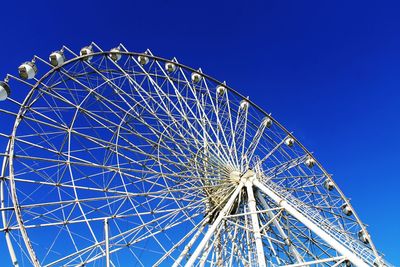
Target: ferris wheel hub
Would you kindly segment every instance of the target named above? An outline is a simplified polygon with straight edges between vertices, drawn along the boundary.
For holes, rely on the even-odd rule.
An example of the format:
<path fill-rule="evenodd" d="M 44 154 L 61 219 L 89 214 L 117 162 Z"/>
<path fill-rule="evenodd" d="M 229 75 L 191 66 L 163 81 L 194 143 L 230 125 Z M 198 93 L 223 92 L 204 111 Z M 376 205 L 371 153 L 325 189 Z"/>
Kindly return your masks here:
<path fill-rule="evenodd" d="M 256 177 L 256 172 L 251 169 L 248 169 L 248 170 L 244 172 L 239 172 L 241 171 L 234 170 L 230 172 L 229 177 L 230 181 L 236 185 L 240 183 L 240 181 L 243 181 L 244 183 L 248 182 L 252 182 Z"/>
<path fill-rule="evenodd" d="M 229 178 L 231 181 L 232 182 L 236 184 L 238 184 L 240 181 L 241 177 L 241 173 L 238 171 L 235 170 L 231 172 L 229 176 Z"/>

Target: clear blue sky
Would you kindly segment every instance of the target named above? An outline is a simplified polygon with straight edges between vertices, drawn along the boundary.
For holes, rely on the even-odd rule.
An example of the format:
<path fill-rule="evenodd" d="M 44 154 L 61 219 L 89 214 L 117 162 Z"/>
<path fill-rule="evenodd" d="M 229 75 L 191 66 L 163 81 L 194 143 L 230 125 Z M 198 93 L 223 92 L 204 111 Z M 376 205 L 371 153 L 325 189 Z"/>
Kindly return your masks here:
<path fill-rule="evenodd" d="M 315 154 L 350 199 L 363 221 L 370 225 L 369 229 L 377 247 L 387 255 L 387 261 L 400 266 L 400 176 L 397 172 L 400 164 L 400 1 L 266 1 L 209 1 L 69 1 L 2 1 L 1 6 L 0 78 L 8 73 L 16 73 L 18 65 L 35 54 L 46 58 L 51 51 L 58 49 L 64 44 L 75 50 L 94 41 L 105 49 L 113 47 L 122 41 L 130 50 L 141 52 L 148 48 L 156 55 L 168 58 L 176 56 L 180 62 L 196 68 L 201 67 L 204 72 L 220 80 L 226 80 L 228 84 L 250 98 L 265 109 L 290 130 Z M 4 254 L 5 244 L 1 238 L 0 247 L 0 257 Z M 27 94 L 13 91 L 13 94 Z"/>

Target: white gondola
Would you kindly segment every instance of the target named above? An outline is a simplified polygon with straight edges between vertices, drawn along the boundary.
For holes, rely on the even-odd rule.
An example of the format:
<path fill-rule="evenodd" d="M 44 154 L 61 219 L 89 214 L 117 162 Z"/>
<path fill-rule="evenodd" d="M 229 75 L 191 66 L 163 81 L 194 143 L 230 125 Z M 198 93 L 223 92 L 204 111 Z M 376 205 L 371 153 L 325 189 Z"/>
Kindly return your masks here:
<path fill-rule="evenodd" d="M 271 127 L 273 122 L 271 118 L 267 117 L 266 117 L 262 120 L 262 124 L 267 127 L 269 127 L 267 128 Z"/>
<path fill-rule="evenodd" d="M 218 86 L 217 86 L 216 90 L 218 95 L 221 96 L 223 96 L 224 95 L 226 91 L 226 87 L 225 87 L 221 85 L 220 85 Z"/>
<path fill-rule="evenodd" d="M 201 79 L 201 75 L 199 73 L 193 72 L 191 75 L 191 79 L 193 83 L 198 83 Z"/>
<path fill-rule="evenodd" d="M 249 105 L 249 102 L 248 101 L 244 99 L 244 101 L 243 99 L 240 103 L 240 108 L 244 110 L 248 109 Z"/>
<path fill-rule="evenodd" d="M 165 65 L 165 70 L 170 73 L 175 71 L 176 69 L 176 65 L 174 63 L 170 62 L 166 62 Z"/>
<path fill-rule="evenodd" d="M 109 56 L 112 60 L 116 62 L 120 60 L 122 56 L 120 52 L 122 51 L 118 48 L 114 48 L 110 50 Z"/>
<path fill-rule="evenodd" d="M 368 234 L 367 234 L 362 230 L 361 229 L 358 233 L 358 236 L 361 242 L 362 241 L 364 244 L 368 244 L 369 242 L 369 238 Z"/>
<path fill-rule="evenodd" d="M 52 52 L 49 57 L 50 64 L 55 67 L 59 67 L 59 66 L 63 65 L 66 59 L 64 53 L 61 51 L 54 51 L 56 52 Z"/>
<path fill-rule="evenodd" d="M 295 141 L 293 138 L 289 137 L 285 140 L 285 144 L 290 147 L 292 147 L 294 145 Z"/>
<path fill-rule="evenodd" d="M 5 100 L 10 96 L 11 92 L 9 85 L 6 82 L 0 81 L 0 101 L 4 101 Z"/>
<path fill-rule="evenodd" d="M 353 213 L 351 208 L 348 204 L 344 204 L 341 208 L 343 213 L 348 216 L 351 216 Z"/>
<path fill-rule="evenodd" d="M 36 66 L 33 62 L 26 62 L 22 64 L 18 67 L 19 75 L 22 79 L 33 79 L 37 73 L 38 70 Z"/>
<path fill-rule="evenodd" d="M 306 161 L 305 162 L 306 165 L 310 168 L 312 168 L 315 164 L 316 163 L 314 159 L 312 157 L 308 157 Z"/>
<path fill-rule="evenodd" d="M 331 180 L 327 179 L 324 181 L 324 188 L 328 190 L 328 191 L 332 191 L 333 190 L 335 185 L 334 184 Z"/>
<path fill-rule="evenodd" d="M 82 59 L 89 61 L 93 58 L 93 56 L 89 56 L 93 54 L 93 48 L 90 46 L 85 46 L 87 47 L 83 47 L 80 51 L 80 56 L 86 56 Z"/>
<path fill-rule="evenodd" d="M 140 55 L 139 57 L 138 55 L 138 59 L 139 63 L 143 66 L 145 65 L 149 62 L 149 58 L 148 57 L 144 55 Z"/>

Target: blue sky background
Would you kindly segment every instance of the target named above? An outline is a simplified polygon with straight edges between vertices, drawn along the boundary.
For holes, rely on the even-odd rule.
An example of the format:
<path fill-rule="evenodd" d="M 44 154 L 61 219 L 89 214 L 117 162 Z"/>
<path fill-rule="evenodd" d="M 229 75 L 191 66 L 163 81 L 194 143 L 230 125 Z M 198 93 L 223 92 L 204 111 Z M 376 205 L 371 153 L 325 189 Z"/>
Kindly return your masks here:
<path fill-rule="evenodd" d="M 130 51 L 142 52 L 149 47 L 155 55 L 167 58 L 177 57 L 180 62 L 196 68 L 201 67 L 204 72 L 220 80 L 226 80 L 228 84 L 257 103 L 296 135 L 309 150 L 314 151 L 319 160 L 334 177 L 346 196 L 352 199 L 353 205 L 364 222 L 370 225 L 369 230 L 377 247 L 387 255 L 387 260 L 400 267 L 400 176 L 397 172 L 400 166 L 400 1 L 262 1 L 168 1 L 1 1 L 0 78 L 8 73 L 16 74 L 18 65 L 35 54 L 47 58 L 49 53 L 65 44 L 76 51 L 93 40 L 105 49 L 112 48 L 122 41 Z M 0 257 L 4 257 L 5 245 L 3 237 L 0 243 Z M 23 92 L 13 91 L 13 94 L 27 94 Z"/>

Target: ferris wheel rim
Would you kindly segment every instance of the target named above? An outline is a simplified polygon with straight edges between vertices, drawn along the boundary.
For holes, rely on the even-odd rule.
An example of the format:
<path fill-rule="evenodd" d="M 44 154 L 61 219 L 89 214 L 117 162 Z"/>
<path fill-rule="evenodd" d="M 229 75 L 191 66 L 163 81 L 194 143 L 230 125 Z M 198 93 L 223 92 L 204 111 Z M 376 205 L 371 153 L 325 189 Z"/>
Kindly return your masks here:
<path fill-rule="evenodd" d="M 325 175 L 335 184 L 335 188 L 340 195 L 343 201 L 351 207 L 355 218 L 362 230 L 368 233 L 364 225 L 359 218 L 355 210 L 331 176 L 314 156 L 298 139 L 281 124 L 263 109 L 251 100 L 246 98 L 241 94 L 229 86 L 206 74 L 173 60 L 170 60 L 149 54 L 125 51 L 121 51 L 120 54 L 132 57 L 143 55 L 155 60 L 163 62 L 169 62 L 175 64 L 179 67 L 199 74 L 203 77 L 225 87 L 225 88 L 239 97 L 247 101 L 260 112 L 270 119 L 289 136 L 294 139 L 304 152 L 314 159 L 315 162 Z M 9 142 L 10 148 L 9 147 L 10 153 L 8 168 L 9 166 L 12 193 L 12 197 L 15 209 L 18 210 L 18 199 L 16 195 L 16 190 L 14 182 L 14 171 L 13 167 L 14 155 L 14 145 L 16 138 L 16 134 L 20 121 L 27 110 L 27 106 L 26 105 L 29 101 L 37 87 L 41 85 L 44 80 L 53 73 L 61 69 L 67 65 L 80 60 L 83 60 L 88 57 L 105 56 L 109 57 L 110 51 L 102 51 L 100 52 L 95 52 L 89 55 L 79 56 L 66 61 L 61 65 L 56 67 L 52 66 L 50 70 L 40 77 L 37 82 L 33 85 L 30 84 L 31 88 L 24 100 L 18 113 Z M 375 248 L 372 240 L 370 238 L 370 244 L 375 255 L 378 257 L 379 255 Z M 20 227 L 25 229 L 22 221 L 18 222 Z"/>

